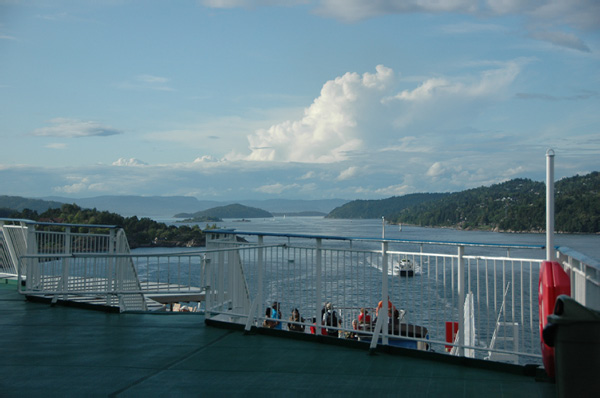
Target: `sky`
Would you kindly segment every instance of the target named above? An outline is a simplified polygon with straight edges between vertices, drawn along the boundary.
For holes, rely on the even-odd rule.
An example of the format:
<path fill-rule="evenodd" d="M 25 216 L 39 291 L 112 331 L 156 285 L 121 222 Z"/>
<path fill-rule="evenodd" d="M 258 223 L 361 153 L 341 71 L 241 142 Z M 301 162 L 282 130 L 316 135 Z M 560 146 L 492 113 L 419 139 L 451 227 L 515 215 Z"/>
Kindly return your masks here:
<path fill-rule="evenodd" d="M 202 200 L 289 199 L 379 199 L 419 192 L 454 192 L 522 177 L 544 182 L 547 149 L 554 149 L 556 179 L 600 170 L 600 1 L 588 0 L 205 0 L 168 2 L 156 0 L 71 0 L 39 1 L 0 0 L 0 195 L 79 198 L 105 195 L 192 196 Z"/>

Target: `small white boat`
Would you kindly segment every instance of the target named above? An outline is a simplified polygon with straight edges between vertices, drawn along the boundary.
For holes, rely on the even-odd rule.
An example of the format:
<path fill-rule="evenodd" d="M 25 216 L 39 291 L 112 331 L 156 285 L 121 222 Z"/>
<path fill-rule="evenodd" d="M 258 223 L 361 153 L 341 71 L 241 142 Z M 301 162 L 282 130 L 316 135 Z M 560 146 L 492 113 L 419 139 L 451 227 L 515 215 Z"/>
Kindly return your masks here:
<path fill-rule="evenodd" d="M 411 260 L 407 258 L 402 258 L 404 259 L 399 260 L 399 262 L 393 266 L 393 274 L 396 275 L 406 277 L 410 277 L 414 276 L 414 266 Z"/>

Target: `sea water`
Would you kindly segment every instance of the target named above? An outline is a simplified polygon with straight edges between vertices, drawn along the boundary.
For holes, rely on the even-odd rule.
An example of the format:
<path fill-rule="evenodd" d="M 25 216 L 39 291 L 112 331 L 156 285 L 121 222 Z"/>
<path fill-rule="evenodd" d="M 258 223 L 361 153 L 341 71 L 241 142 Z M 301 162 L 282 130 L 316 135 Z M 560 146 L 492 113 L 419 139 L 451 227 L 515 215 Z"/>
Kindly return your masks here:
<path fill-rule="evenodd" d="M 470 231 L 447 228 L 435 228 L 406 225 L 401 226 L 384 224 L 381 219 L 354 220 L 344 219 L 329 219 L 322 217 L 274 217 L 261 219 L 252 219 L 248 222 L 242 222 L 232 219 L 226 219 L 220 222 L 210 224 L 216 224 L 217 228 L 230 229 L 246 232 L 260 232 L 294 234 L 321 235 L 360 238 L 381 238 L 384 232 L 386 239 L 397 239 L 423 241 L 435 241 L 468 243 L 533 245 L 544 246 L 546 241 L 545 233 L 507 233 L 487 231 Z M 555 234 L 555 245 L 568 247 L 600 263 L 600 234 Z M 180 225 L 177 219 L 166 217 L 158 217 L 157 221 Z M 207 223 L 185 223 L 190 226 L 197 224 L 203 229 Z M 545 256 L 545 251 L 541 250 L 541 255 Z"/>
<path fill-rule="evenodd" d="M 385 225 L 382 219 L 360 220 L 327 219 L 322 217 L 275 217 L 242 222 L 231 219 L 216 223 L 218 229 L 233 229 L 239 232 L 294 234 L 352 238 L 389 239 L 412 241 L 474 243 L 497 245 L 527 245 L 536 247 L 528 250 L 511 249 L 510 257 L 543 259 L 546 253 L 544 247 L 546 238 L 544 234 L 518 233 L 503 233 L 484 231 L 466 231 L 447 228 L 429 228 L 406 225 Z M 409 321 L 428 326 L 432 339 L 443 339 L 443 324 L 440 320 L 457 318 L 455 312 L 459 310 L 453 291 L 444 284 L 435 282 L 419 283 L 426 277 L 404 278 L 394 278 L 390 276 L 391 283 L 390 288 L 395 296 L 395 303 L 408 311 Z M 566 246 L 596 261 L 600 258 L 600 235 L 556 234 L 555 241 L 556 246 Z M 374 306 L 380 295 L 378 290 L 381 272 L 376 263 L 370 268 L 365 256 L 363 282 L 372 279 L 373 283 L 360 287 L 366 290 L 356 299 L 356 303 L 349 302 L 358 295 L 356 287 L 348 287 L 348 299 L 344 298 L 345 304 L 364 306 L 363 297 L 369 297 Z M 497 297 L 493 301 L 493 311 L 485 316 L 486 321 L 478 323 L 478 347 L 488 344 L 495 325 L 495 317 L 502 299 L 503 284 L 495 285 L 495 281 L 484 281 Z M 525 315 L 525 324 L 520 325 L 522 337 L 528 337 L 525 349 L 530 353 L 537 334 L 537 310 L 529 310 Z M 278 278 L 281 273 L 277 270 L 266 270 L 266 288 L 265 301 L 282 300 Z M 381 243 L 365 241 L 354 241 L 352 248 L 358 249 L 381 250 Z M 465 254 L 487 256 L 491 249 L 487 247 L 467 246 Z M 178 252 L 182 248 L 135 249 L 133 253 L 164 252 Z M 526 275 L 525 281 L 530 280 L 529 273 L 533 273 L 533 290 L 537 290 L 537 270 L 526 269 L 515 270 Z M 310 313 L 311 303 L 303 303 L 301 297 L 294 299 L 293 306 L 300 307 L 303 314 Z M 533 303 L 532 291 L 518 287 L 524 297 L 517 297 L 517 301 L 522 300 Z M 456 246 L 440 246 L 439 250 L 456 256 Z M 327 241 L 327 246 L 336 245 L 348 249 L 347 241 L 333 241 Z M 419 252 L 419 243 L 405 245 L 403 250 Z M 268 237 L 268 243 L 286 243 L 288 238 L 276 238 Z M 335 278 L 341 284 L 352 283 L 351 277 L 342 276 Z M 417 273 L 421 270 L 420 258 L 416 255 L 413 260 Z M 521 318 L 521 309 L 516 307 L 513 311 L 517 319 Z M 165 218 L 159 221 L 177 224 L 177 220 Z M 447 270 L 441 271 L 435 280 L 442 280 Z M 494 253 L 501 256 L 506 255 L 506 248 L 503 253 Z M 207 223 L 197 223 L 202 229 Z M 269 272 L 274 272 L 273 278 L 269 278 Z M 438 268 L 428 267 L 432 272 Z M 411 306 L 403 307 L 408 301 Z"/>

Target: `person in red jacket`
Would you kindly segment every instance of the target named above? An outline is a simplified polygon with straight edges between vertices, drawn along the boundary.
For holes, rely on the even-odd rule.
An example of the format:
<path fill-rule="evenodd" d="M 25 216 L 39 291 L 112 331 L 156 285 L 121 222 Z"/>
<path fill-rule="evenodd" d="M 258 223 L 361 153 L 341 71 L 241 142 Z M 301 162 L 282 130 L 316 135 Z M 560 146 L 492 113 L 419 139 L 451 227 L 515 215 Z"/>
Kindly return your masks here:
<path fill-rule="evenodd" d="M 388 316 L 389 318 L 393 318 L 398 312 L 398 311 L 394 305 L 393 305 L 388 296 Z M 383 304 L 383 301 L 380 301 L 378 304 L 376 311 L 376 315 L 378 318 L 379 314 L 379 310 L 382 308 Z"/>
<path fill-rule="evenodd" d="M 371 316 L 368 311 L 364 308 L 361 308 L 360 311 L 358 318 L 358 329 L 363 330 L 368 330 L 368 331 L 372 330 L 372 323 Z"/>

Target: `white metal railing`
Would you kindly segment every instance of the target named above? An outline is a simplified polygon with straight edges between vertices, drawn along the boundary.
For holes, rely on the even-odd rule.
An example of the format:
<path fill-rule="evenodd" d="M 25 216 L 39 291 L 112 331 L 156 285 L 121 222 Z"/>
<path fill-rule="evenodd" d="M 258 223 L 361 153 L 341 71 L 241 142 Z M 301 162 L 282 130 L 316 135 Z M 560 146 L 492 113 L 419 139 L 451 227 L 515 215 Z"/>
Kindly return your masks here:
<path fill-rule="evenodd" d="M 147 310 L 144 296 L 138 293 L 116 296 L 110 293 L 111 290 L 128 291 L 140 291 L 139 283 L 136 271 L 129 257 L 118 258 L 107 262 L 97 261 L 99 257 L 109 254 L 126 254 L 130 252 L 124 231 L 116 226 L 48 223 L 24 220 L 1 219 L 0 226 L 2 231 L 0 251 L 4 253 L 0 258 L 10 260 L 11 270 L 19 280 L 18 289 L 22 294 L 52 296 L 54 300 L 69 300 L 74 296 L 97 299 L 101 297 L 106 305 L 119 307 L 123 310 Z M 86 257 L 95 259 L 87 261 Z"/>
<path fill-rule="evenodd" d="M 571 284 L 571 296 L 580 303 L 590 308 L 600 311 L 600 263 L 597 261 L 566 247 L 559 247 L 557 251 L 557 258 L 560 263 L 569 276 Z"/>
<path fill-rule="evenodd" d="M 250 311 L 249 295 L 242 266 L 241 253 L 259 250 L 255 247 L 241 248 L 220 248 L 181 253 L 131 254 L 124 231 L 119 228 L 104 228 L 106 232 L 76 232 L 82 228 L 90 229 L 89 225 L 47 224 L 28 221 L 15 223 L 9 227 L 18 232 L 15 236 L 24 236 L 16 253 L 16 275 L 19 281 L 18 287 L 20 294 L 51 297 L 55 300 L 70 300 L 118 307 L 122 311 L 144 311 L 150 309 L 162 309 L 187 301 L 194 310 L 205 311 L 200 302 L 212 311 L 246 314 Z M 212 286 L 211 294 L 206 295 L 206 286 Z"/>
<path fill-rule="evenodd" d="M 340 336 L 364 336 L 366 341 L 394 344 L 401 340 L 411 340 L 443 353 L 445 345 L 458 345 L 457 353 L 482 358 L 498 352 L 497 357 L 518 358 L 520 363 L 540 362 L 537 299 L 540 259 L 525 257 L 509 257 L 504 253 L 536 250 L 541 256 L 542 246 L 506 246 L 462 244 L 365 240 L 339 240 L 322 237 L 244 233 L 244 237 L 260 248 L 255 251 L 248 250 L 248 243 L 236 243 L 233 232 L 219 231 L 207 240 L 214 247 L 244 247 L 240 252 L 240 262 L 251 304 L 249 314 L 236 311 L 229 321 L 259 326 L 266 318 L 265 309 L 276 301 L 280 304 L 284 322 L 289 316 L 292 308 L 298 308 L 305 319 L 307 331 L 316 320 L 316 329 L 321 329 L 321 312 L 325 302 L 332 302 L 343 322 L 338 328 L 328 327 L 339 331 Z M 405 316 L 398 322 L 381 321 L 372 331 L 355 330 L 353 326 L 361 308 L 366 308 L 374 317 L 377 304 L 388 297 L 396 307 L 405 311 Z M 407 258 L 414 266 L 414 277 L 401 276 L 394 273 L 394 265 Z M 445 341 L 445 322 L 459 322 L 459 340 L 449 342 Z M 397 333 L 411 327 L 425 327 L 428 332 L 427 336 L 408 337 Z M 209 315 L 217 315 L 223 320 L 231 311 L 224 306 L 220 311 L 213 307 Z M 472 302 L 466 320 L 464 309 L 468 297 L 472 297 Z M 437 253 L 423 250 L 423 246 L 433 247 L 441 245 Z M 285 246 L 266 246 L 266 239 L 272 240 Z M 496 251 L 500 254 L 483 256 L 482 251 Z M 222 289 L 212 286 L 208 289 L 216 295 Z M 400 249 L 404 246 L 417 248 L 418 251 Z M 499 322 L 511 328 L 497 328 Z M 503 306 L 505 286 L 511 286 L 507 291 Z M 466 247 L 475 253 L 465 254 Z"/>
<path fill-rule="evenodd" d="M 246 242 L 237 241 L 234 231 L 214 231 L 208 233 L 206 249 L 193 252 L 130 254 L 123 230 L 107 228 L 104 233 L 75 233 L 68 225 L 48 226 L 34 223 L 14 224 L 8 226 L 10 238 L 4 240 L 1 249 L 5 257 L 17 258 L 16 268 L 25 285 L 19 287 L 21 293 L 49 295 L 62 299 L 103 297 L 108 305 L 118 305 L 122 311 L 146 309 L 146 303 L 192 303 L 209 317 L 259 327 L 266 318 L 265 309 L 276 301 L 280 303 L 284 329 L 292 308 L 299 308 L 307 332 L 313 327 L 319 334 L 323 328 L 338 331 L 338 336 L 385 344 L 402 344 L 408 341 L 418 347 L 446 353 L 445 346 L 453 346 L 455 353 L 480 358 L 491 357 L 523 363 L 540 362 L 538 321 L 538 290 L 539 270 L 543 255 L 541 246 L 491 245 L 458 243 L 344 238 L 287 234 L 245 233 Z M 585 305 L 597 308 L 600 296 L 598 263 L 560 247 L 557 257 L 571 277 L 573 296 Z M 384 316 L 374 322 L 378 303 L 389 298 L 402 315 L 395 321 Z M 339 327 L 321 325 L 323 304 L 332 302 L 341 320 Z M 444 329 L 447 322 L 458 322 L 459 329 L 456 340 L 446 342 Z M 359 328 L 356 321 L 361 308 L 367 309 L 373 319 L 369 328 Z M 402 275 L 397 265 L 412 264 L 412 276 Z"/>
<path fill-rule="evenodd" d="M 167 253 L 149 255 L 125 253 L 121 254 L 95 253 L 56 254 L 49 258 L 42 254 L 22 256 L 22 262 L 26 263 L 28 272 L 22 276 L 26 282 L 24 287 L 20 287 L 20 293 L 28 295 L 55 295 L 66 300 L 73 299 L 77 300 L 99 298 L 103 300 L 97 304 L 119 307 L 121 311 L 146 311 L 150 304 L 155 309 L 163 308 L 167 305 L 184 302 L 198 302 L 204 300 L 204 272 L 205 264 L 210 262 L 209 255 L 203 251 L 173 254 Z"/>

